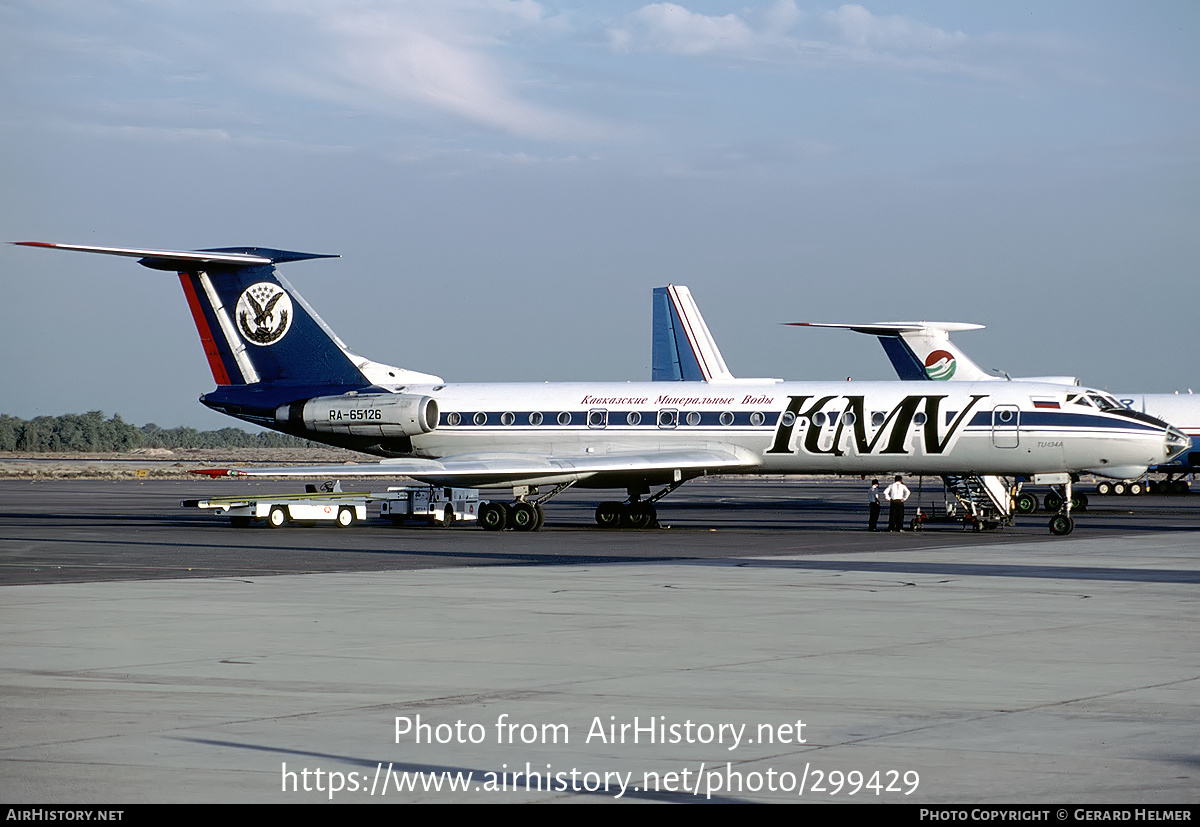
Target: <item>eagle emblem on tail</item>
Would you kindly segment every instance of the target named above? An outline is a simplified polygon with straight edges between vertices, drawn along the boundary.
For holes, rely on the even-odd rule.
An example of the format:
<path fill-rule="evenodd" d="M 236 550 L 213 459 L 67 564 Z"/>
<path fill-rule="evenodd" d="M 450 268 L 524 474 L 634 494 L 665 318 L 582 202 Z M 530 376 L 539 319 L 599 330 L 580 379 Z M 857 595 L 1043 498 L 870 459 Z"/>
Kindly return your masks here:
<path fill-rule="evenodd" d="M 290 326 L 293 310 L 290 298 L 282 288 L 269 282 L 260 282 L 247 288 L 239 298 L 235 313 L 239 331 L 247 342 L 261 346 L 271 345 L 283 338 Z"/>

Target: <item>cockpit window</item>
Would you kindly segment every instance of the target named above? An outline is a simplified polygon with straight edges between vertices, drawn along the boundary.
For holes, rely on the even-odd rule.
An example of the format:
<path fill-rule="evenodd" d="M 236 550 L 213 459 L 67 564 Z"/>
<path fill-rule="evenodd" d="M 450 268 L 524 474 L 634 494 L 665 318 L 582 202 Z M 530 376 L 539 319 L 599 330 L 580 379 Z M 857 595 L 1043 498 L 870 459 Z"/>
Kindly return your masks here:
<path fill-rule="evenodd" d="M 1094 391 L 1087 393 L 1087 398 L 1098 408 L 1103 411 L 1110 412 L 1115 411 L 1119 412 L 1125 410 L 1113 396 Z"/>
<path fill-rule="evenodd" d="M 1121 412 L 1127 410 L 1112 396 L 1101 391 L 1089 390 L 1083 393 L 1072 393 L 1067 395 L 1066 400 L 1067 404 L 1074 404 L 1097 408 L 1107 412 Z"/>

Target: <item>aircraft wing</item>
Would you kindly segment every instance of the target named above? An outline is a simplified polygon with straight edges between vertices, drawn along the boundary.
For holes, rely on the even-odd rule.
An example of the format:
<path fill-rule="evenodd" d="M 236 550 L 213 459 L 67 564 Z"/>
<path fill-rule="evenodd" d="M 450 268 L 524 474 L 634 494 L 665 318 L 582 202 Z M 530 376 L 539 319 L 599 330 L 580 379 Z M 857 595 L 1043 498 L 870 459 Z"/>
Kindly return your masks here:
<path fill-rule="evenodd" d="M 761 458 L 746 450 L 731 446 L 663 451 L 658 450 L 548 457 L 543 455 L 518 453 L 494 453 L 459 455 L 436 460 L 414 458 L 386 459 L 378 462 L 355 464 L 330 464 L 265 468 L 220 468 L 196 470 L 191 473 L 213 476 L 272 476 L 326 478 L 337 477 L 406 477 L 437 485 L 451 485 L 469 487 L 495 487 L 530 484 L 553 484 L 581 480 L 601 474 L 630 474 L 677 471 L 683 472 L 722 471 L 755 467 L 761 464 Z"/>

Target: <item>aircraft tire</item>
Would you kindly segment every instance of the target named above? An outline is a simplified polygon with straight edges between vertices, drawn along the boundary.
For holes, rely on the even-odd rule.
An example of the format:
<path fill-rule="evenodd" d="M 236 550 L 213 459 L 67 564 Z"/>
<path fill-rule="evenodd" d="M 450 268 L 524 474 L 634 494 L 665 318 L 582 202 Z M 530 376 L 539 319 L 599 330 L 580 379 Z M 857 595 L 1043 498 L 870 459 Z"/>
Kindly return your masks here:
<path fill-rule="evenodd" d="M 511 511 L 509 515 L 511 519 L 510 526 L 511 528 L 518 531 L 530 531 L 535 530 L 537 523 L 537 512 L 532 504 L 525 502 L 518 502 L 510 505 Z"/>
<path fill-rule="evenodd" d="M 1062 496 L 1055 491 L 1051 491 L 1044 497 L 1043 504 L 1044 509 L 1049 512 L 1057 512 L 1062 506 L 1064 501 Z"/>
<path fill-rule="evenodd" d="M 478 521 L 482 529 L 490 531 L 502 531 L 507 525 L 507 509 L 503 503 L 495 502 L 487 502 L 480 507 Z"/>
<path fill-rule="evenodd" d="M 1049 525 L 1050 533 L 1056 536 L 1064 536 L 1070 534 L 1074 528 L 1074 521 L 1068 516 L 1061 514 L 1057 514 L 1050 518 Z"/>
<path fill-rule="evenodd" d="M 644 503 L 633 503 L 626 508 L 622 517 L 622 524 L 627 527 L 640 530 L 653 527 L 656 523 L 656 509 L 652 504 Z"/>
<path fill-rule="evenodd" d="M 1135 482 L 1137 481 L 1129 483 L 1128 492 L 1131 495 L 1137 496 L 1145 493 L 1145 489 L 1141 482 Z"/>
<path fill-rule="evenodd" d="M 1014 510 L 1020 514 L 1031 514 L 1037 511 L 1039 503 L 1036 495 L 1028 492 L 1021 492 L 1016 497 L 1014 503 Z"/>
<path fill-rule="evenodd" d="M 267 523 L 270 528 L 281 528 L 285 526 L 288 521 L 287 513 L 283 507 L 279 506 L 275 506 L 270 511 L 267 517 Z"/>
<path fill-rule="evenodd" d="M 598 525 L 602 528 L 616 528 L 622 524 L 625 507 L 622 503 L 611 501 L 607 501 L 601 503 L 597 508 L 595 514 L 595 518 Z"/>
<path fill-rule="evenodd" d="M 1097 484 L 1096 492 L 1100 495 L 1105 496 L 1109 495 L 1112 491 L 1112 484 L 1106 481 L 1104 481 Z"/>
<path fill-rule="evenodd" d="M 1118 495 L 1126 495 L 1126 486 L 1124 482 L 1117 482 L 1113 484 L 1112 489 L 1113 494 Z"/>
<path fill-rule="evenodd" d="M 355 512 L 352 508 L 343 506 L 339 510 L 336 517 L 336 523 L 338 527 L 345 528 L 352 526 L 356 520 Z"/>
<path fill-rule="evenodd" d="M 535 526 L 532 530 L 536 531 L 541 530 L 544 526 L 546 517 L 544 508 L 539 503 L 535 508 L 537 515 L 537 521 Z"/>

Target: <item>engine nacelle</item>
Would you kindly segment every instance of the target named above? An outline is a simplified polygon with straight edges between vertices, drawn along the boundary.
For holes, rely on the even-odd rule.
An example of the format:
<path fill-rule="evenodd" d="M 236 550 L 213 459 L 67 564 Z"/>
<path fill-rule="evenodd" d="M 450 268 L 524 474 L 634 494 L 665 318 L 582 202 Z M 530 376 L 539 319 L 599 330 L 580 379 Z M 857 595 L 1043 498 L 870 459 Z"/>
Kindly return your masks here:
<path fill-rule="evenodd" d="M 434 397 L 407 394 L 362 394 L 315 398 L 279 407 L 276 412 L 276 421 L 302 425 L 306 430 L 369 437 L 402 437 L 429 433 L 437 427 L 440 410 Z"/>

